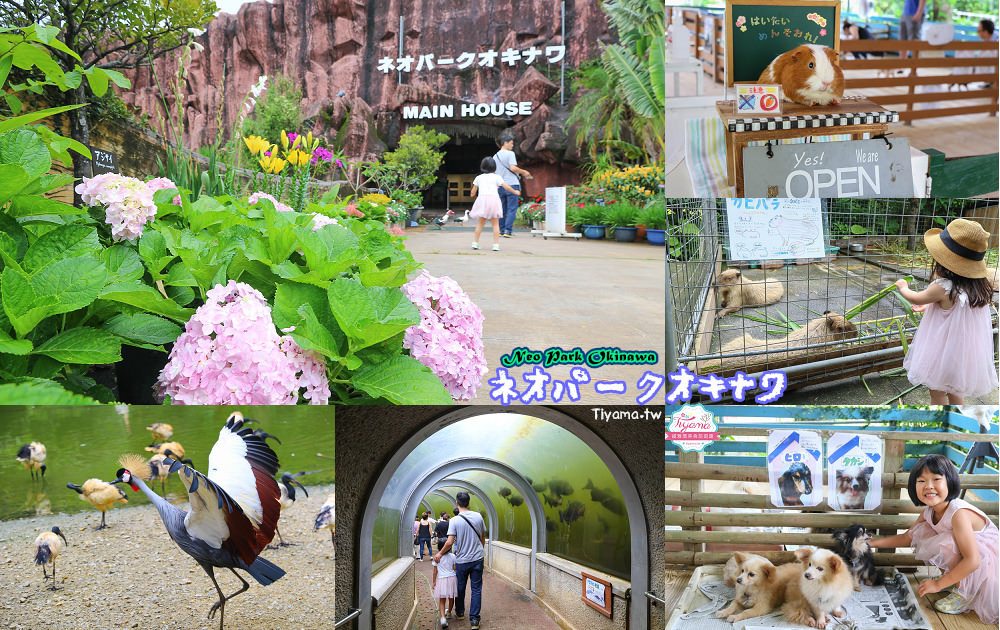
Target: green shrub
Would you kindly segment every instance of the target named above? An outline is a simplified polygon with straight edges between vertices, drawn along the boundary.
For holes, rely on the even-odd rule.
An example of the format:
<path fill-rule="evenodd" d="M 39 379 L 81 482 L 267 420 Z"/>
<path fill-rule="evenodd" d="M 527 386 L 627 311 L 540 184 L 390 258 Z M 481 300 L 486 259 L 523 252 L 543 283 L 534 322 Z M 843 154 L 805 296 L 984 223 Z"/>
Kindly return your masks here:
<path fill-rule="evenodd" d="M 263 97 L 257 104 L 252 118 L 245 121 L 242 132 L 243 136 L 257 135 L 273 141 L 280 137 L 282 131 L 298 131 L 302 121 L 301 107 L 302 91 L 296 84 L 293 76 L 277 72 L 273 77 Z"/>
<path fill-rule="evenodd" d="M 666 229 L 666 211 L 665 206 L 658 205 L 648 205 L 639 212 L 636 223 L 644 226 L 648 229 Z"/>
<path fill-rule="evenodd" d="M 605 225 L 604 218 L 605 206 L 595 205 L 589 205 L 579 209 L 578 214 L 580 223 L 586 225 Z"/>
<path fill-rule="evenodd" d="M 611 227 L 634 227 L 640 210 L 628 202 L 617 202 L 613 204 L 605 206 L 604 223 Z"/>

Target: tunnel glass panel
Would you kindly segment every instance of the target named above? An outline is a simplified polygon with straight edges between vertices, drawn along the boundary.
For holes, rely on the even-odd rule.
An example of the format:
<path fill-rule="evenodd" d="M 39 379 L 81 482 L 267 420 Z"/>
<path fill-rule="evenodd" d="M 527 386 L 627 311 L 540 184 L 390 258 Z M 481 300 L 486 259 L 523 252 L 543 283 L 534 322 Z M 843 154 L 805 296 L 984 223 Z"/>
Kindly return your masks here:
<path fill-rule="evenodd" d="M 511 414 L 491 414 L 467 419 L 445 427 L 417 446 L 404 460 L 388 484 L 380 502 L 373 539 L 373 574 L 398 555 L 398 521 L 400 512 L 414 484 L 428 472 L 446 462 L 468 458 L 484 458 L 500 461 L 528 478 L 544 508 L 547 534 L 547 552 L 628 580 L 630 572 L 630 550 L 629 523 L 621 493 L 607 467 L 590 448 L 570 432 L 544 420 Z M 531 522 L 527 504 L 510 482 L 490 472 L 470 470 L 450 476 L 474 484 L 488 494 L 498 514 L 498 532 L 494 532 L 495 539 L 526 547 L 531 547 Z M 429 494 L 424 497 L 438 514 L 445 499 Z M 458 488 L 448 488 L 449 495 L 458 492 Z M 478 510 L 485 515 L 485 509 L 478 503 Z"/>

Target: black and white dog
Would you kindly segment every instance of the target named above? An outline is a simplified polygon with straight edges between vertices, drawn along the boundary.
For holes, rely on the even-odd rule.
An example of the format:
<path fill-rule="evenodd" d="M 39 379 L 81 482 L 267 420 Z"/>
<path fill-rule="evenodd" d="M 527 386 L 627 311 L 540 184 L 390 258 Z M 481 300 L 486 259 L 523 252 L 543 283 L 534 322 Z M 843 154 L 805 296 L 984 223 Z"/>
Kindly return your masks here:
<path fill-rule="evenodd" d="M 870 586 L 876 586 L 884 584 L 884 574 L 875 567 L 873 555 L 869 542 L 873 535 L 862 525 L 856 524 L 844 529 L 833 530 L 834 551 L 844 559 L 854 580 L 854 590 L 861 591 L 860 584 L 863 582 Z"/>

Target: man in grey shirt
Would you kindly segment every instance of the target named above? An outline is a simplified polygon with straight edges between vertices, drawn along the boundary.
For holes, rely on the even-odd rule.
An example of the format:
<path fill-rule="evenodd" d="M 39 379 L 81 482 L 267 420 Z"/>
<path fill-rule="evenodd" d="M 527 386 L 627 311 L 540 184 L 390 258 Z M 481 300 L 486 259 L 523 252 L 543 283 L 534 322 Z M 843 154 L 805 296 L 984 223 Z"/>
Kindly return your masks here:
<path fill-rule="evenodd" d="M 442 555 L 453 549 L 456 556 L 456 574 L 458 585 L 458 592 L 455 609 L 457 619 L 463 619 L 465 615 L 465 594 L 467 578 L 471 581 L 471 592 L 469 612 L 470 630 L 478 630 L 480 626 L 481 599 L 484 565 L 485 525 L 482 517 L 479 513 L 469 510 L 470 498 L 469 494 L 463 491 L 456 494 L 456 502 L 459 512 L 457 516 L 449 521 L 447 542 L 434 556 L 434 562 L 439 562 Z"/>
<path fill-rule="evenodd" d="M 513 151 L 514 137 L 509 134 L 503 134 L 500 139 L 500 150 L 493 156 L 496 163 L 496 174 L 500 175 L 504 182 L 516 190 L 518 194 L 512 193 L 502 188 L 498 190 L 503 210 L 503 215 L 500 221 L 500 232 L 503 237 L 511 238 L 517 210 L 520 190 L 520 182 L 517 175 L 524 175 L 528 180 L 532 178 L 530 172 L 517 166 L 517 161 Z"/>

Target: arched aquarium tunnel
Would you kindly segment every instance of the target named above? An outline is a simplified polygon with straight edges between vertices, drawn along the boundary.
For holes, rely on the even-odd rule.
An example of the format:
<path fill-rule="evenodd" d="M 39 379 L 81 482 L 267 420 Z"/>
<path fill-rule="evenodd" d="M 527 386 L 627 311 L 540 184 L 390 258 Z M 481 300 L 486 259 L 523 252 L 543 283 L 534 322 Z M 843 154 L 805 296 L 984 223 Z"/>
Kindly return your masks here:
<path fill-rule="evenodd" d="M 662 583 L 663 567 L 658 504 L 662 435 L 656 422 L 596 422 L 581 410 L 531 409 L 531 414 L 500 412 L 494 407 L 456 410 L 392 410 L 393 419 L 380 418 L 378 410 L 346 410 L 338 416 L 338 455 L 338 523 L 354 521 L 337 532 L 337 621 L 354 612 L 355 619 L 338 627 L 410 629 L 423 608 L 434 604 L 426 585 L 431 568 L 415 559 L 414 520 L 428 510 L 436 517 L 453 511 L 459 491 L 471 495 L 470 509 L 481 514 L 487 530 L 484 560 L 487 577 L 482 596 L 484 627 L 508 627 L 498 615 L 521 615 L 518 627 L 537 627 L 523 621 L 537 614 L 565 628 L 663 628 L 663 609 L 655 605 L 650 586 Z M 506 588 L 534 609 L 521 611 L 495 609 Z M 585 585 L 591 588 L 590 604 L 584 596 Z"/>

